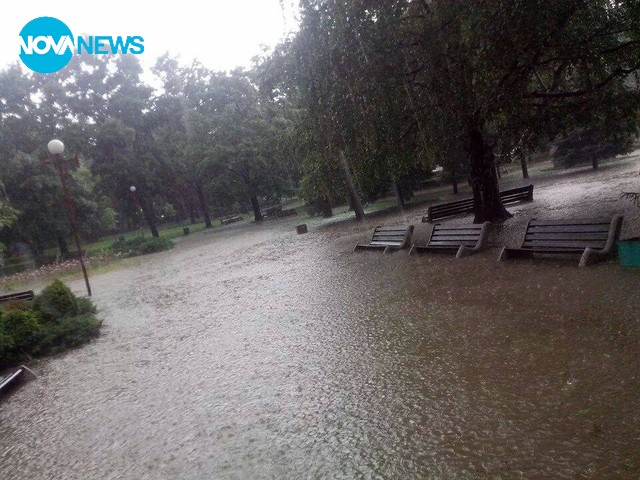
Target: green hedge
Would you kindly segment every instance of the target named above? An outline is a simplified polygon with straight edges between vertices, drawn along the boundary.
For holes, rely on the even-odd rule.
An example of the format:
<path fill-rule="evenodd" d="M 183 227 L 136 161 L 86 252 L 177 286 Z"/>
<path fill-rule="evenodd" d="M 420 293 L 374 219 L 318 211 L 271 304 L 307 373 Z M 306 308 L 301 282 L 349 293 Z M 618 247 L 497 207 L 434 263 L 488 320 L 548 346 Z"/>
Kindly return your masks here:
<path fill-rule="evenodd" d="M 96 317 L 96 309 L 89 299 L 76 297 L 66 285 L 56 279 L 51 285 L 46 288 L 31 302 L 25 301 L 13 302 L 3 305 L 0 311 L 0 368 L 15 365 L 30 358 L 54 354 L 82 345 L 98 335 L 101 323 Z"/>
<path fill-rule="evenodd" d="M 110 248 L 112 252 L 128 257 L 143 255 L 171 249 L 175 246 L 172 241 L 163 237 L 157 238 L 153 237 L 149 238 L 138 237 L 128 240 L 122 237 L 120 239 L 113 243 Z"/>

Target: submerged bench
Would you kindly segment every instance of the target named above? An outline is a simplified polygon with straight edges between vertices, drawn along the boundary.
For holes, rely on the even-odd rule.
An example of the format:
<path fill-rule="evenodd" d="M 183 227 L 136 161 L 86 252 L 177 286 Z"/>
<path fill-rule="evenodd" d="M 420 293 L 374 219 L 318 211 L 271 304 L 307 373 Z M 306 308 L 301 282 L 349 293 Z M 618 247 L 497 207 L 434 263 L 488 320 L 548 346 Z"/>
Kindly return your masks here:
<path fill-rule="evenodd" d="M 384 253 L 388 253 L 393 250 L 403 249 L 409 246 L 414 227 L 412 224 L 407 227 L 389 227 L 379 226 L 375 228 L 370 244 L 360 244 L 355 246 L 354 251 L 368 249 L 382 249 Z"/>
<path fill-rule="evenodd" d="M 610 219 L 560 220 L 542 220 L 532 219 L 528 223 L 521 247 L 517 248 L 504 247 L 499 257 L 499 261 L 515 258 L 531 258 L 536 254 L 581 254 L 580 267 L 587 266 L 592 256 L 606 257 L 615 254 L 616 244 L 619 238 L 623 220 L 622 215 L 617 215 Z"/>
<path fill-rule="evenodd" d="M 4 377 L 0 377 L 0 395 L 13 387 L 23 381 L 27 381 L 32 380 L 36 378 L 35 374 L 28 368 L 24 366 L 20 366 L 11 373 Z"/>
<path fill-rule="evenodd" d="M 429 206 L 427 210 L 427 215 L 422 218 L 423 223 L 427 222 L 431 223 L 435 220 L 457 215 L 473 213 L 473 198 L 466 199 Z M 533 200 L 533 184 L 525 186 L 501 191 L 500 196 L 502 203 L 506 205 Z"/>
<path fill-rule="evenodd" d="M 448 253 L 456 252 L 456 258 L 461 258 L 465 256 L 471 255 L 485 248 L 490 222 L 485 222 L 482 224 L 460 225 L 450 225 L 434 224 L 428 243 L 422 246 L 414 244 L 409 253 L 437 252 Z"/>
<path fill-rule="evenodd" d="M 290 216 L 295 215 L 297 215 L 297 212 L 295 208 L 290 208 L 292 209 L 284 209 L 279 212 L 277 216 L 278 216 L 278 218 Z"/>
<path fill-rule="evenodd" d="M 15 301 L 28 300 L 33 300 L 35 295 L 33 289 L 28 291 L 18 292 L 10 294 L 0 296 L 0 303 Z"/>
<path fill-rule="evenodd" d="M 243 220 L 243 217 L 238 215 L 229 215 L 231 216 L 222 217 L 220 220 L 221 225 L 227 225 L 233 223 L 238 222 Z"/>

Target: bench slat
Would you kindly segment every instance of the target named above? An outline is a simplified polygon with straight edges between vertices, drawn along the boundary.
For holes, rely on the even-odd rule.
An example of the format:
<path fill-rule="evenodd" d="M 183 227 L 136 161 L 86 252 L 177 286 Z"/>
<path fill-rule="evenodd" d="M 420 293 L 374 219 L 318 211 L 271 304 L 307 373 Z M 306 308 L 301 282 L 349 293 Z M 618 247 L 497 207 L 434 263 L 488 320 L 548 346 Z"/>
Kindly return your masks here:
<path fill-rule="evenodd" d="M 377 227 L 375 230 L 375 232 L 385 232 L 389 231 L 406 232 L 407 230 L 406 228 L 396 227 Z"/>
<path fill-rule="evenodd" d="M 608 237 L 608 232 L 539 232 L 531 232 L 526 234 L 525 240 L 583 240 L 587 241 L 592 240 L 606 240 Z"/>
<path fill-rule="evenodd" d="M 608 229 L 611 224 L 611 219 L 583 219 L 573 220 L 575 219 L 568 220 L 564 220 L 533 220 L 528 224 L 531 226 L 566 226 L 589 225 L 606 225 Z"/>
<path fill-rule="evenodd" d="M 482 229 L 482 224 L 470 225 L 442 225 L 438 224 L 434 226 L 434 230 L 443 230 L 441 229 L 448 230 L 478 230 L 478 231 Z"/>
<path fill-rule="evenodd" d="M 435 236 L 431 236 L 432 240 L 447 240 L 468 241 L 477 241 L 480 235 L 433 235 Z"/>
<path fill-rule="evenodd" d="M 610 227 L 607 225 L 572 225 L 568 226 L 531 226 L 526 232 L 539 233 L 563 233 L 565 232 L 570 233 L 593 232 L 597 233 L 602 232 L 608 232 Z"/>
<path fill-rule="evenodd" d="M 606 241 L 581 242 L 577 241 L 561 241 L 539 240 L 533 241 L 526 241 L 523 243 L 523 247 L 527 247 L 529 246 L 542 248 L 545 247 L 551 247 L 584 248 L 590 247 L 597 248 L 604 248 Z"/>
<path fill-rule="evenodd" d="M 453 241 L 429 241 L 428 245 L 427 246 L 450 245 L 456 245 L 475 246 L 477 242 L 477 238 L 476 240 Z"/>

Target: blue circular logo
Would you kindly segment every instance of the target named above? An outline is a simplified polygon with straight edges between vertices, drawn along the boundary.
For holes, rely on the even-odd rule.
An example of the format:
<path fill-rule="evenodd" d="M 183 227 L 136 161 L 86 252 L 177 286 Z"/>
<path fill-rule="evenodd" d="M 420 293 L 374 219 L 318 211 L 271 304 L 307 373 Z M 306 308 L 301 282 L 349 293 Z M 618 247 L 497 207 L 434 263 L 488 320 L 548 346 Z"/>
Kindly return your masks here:
<path fill-rule="evenodd" d="M 20 32 L 20 58 L 25 65 L 32 70 L 39 73 L 53 73 L 65 67 L 69 62 L 73 54 L 74 45 L 72 33 L 65 23 L 53 17 L 40 17 L 32 20 L 25 25 Z"/>

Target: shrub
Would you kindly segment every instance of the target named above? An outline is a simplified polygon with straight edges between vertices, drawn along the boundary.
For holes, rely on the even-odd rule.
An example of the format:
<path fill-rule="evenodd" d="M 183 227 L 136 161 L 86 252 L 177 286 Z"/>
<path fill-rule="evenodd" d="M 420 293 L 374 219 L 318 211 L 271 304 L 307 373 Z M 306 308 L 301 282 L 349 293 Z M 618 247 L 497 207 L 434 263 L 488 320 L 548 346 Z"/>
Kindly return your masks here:
<path fill-rule="evenodd" d="M 95 316 L 96 309 L 90 299 L 76 297 L 66 285 L 57 279 L 40 293 L 34 301 L 11 305 L 9 309 L 0 310 L 0 368 L 14 365 L 31 356 L 39 356 L 57 353 L 81 345 L 99 334 L 101 323 Z"/>
<path fill-rule="evenodd" d="M 11 345 L 11 350 L 24 353 L 30 353 L 40 339 L 41 329 L 37 314 L 32 311 L 27 311 L 12 310 L 3 313 L 0 319 L 0 331 L 2 331 L 4 336 L 8 336 L 9 340 L 4 341 Z"/>
<path fill-rule="evenodd" d="M 148 238 L 138 237 L 128 240 L 127 240 L 122 237 L 112 244 L 111 249 L 114 253 L 123 255 L 129 257 L 148 254 L 166 250 L 173 248 L 174 244 L 171 240 L 164 238 Z"/>
<path fill-rule="evenodd" d="M 77 315 L 79 312 L 78 300 L 69 287 L 59 280 L 54 280 L 54 282 L 43 290 L 34 300 L 34 309 L 39 312 L 43 321 L 55 321 L 67 316 Z"/>
<path fill-rule="evenodd" d="M 58 353 L 67 349 L 77 347 L 98 336 L 101 322 L 95 318 L 93 314 L 87 313 L 72 317 L 67 317 L 56 323 L 44 325 L 40 339 L 33 352 L 38 355 L 48 355 Z"/>

